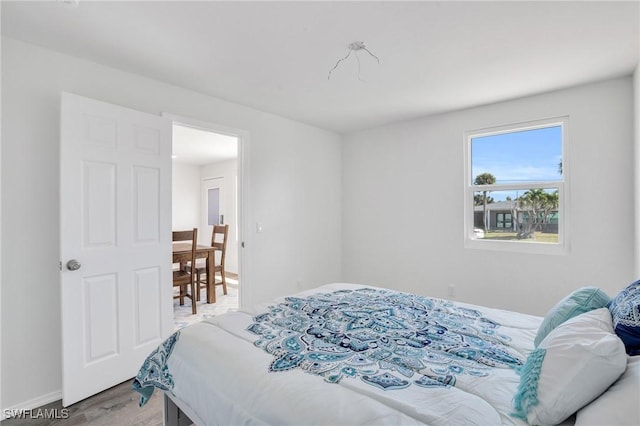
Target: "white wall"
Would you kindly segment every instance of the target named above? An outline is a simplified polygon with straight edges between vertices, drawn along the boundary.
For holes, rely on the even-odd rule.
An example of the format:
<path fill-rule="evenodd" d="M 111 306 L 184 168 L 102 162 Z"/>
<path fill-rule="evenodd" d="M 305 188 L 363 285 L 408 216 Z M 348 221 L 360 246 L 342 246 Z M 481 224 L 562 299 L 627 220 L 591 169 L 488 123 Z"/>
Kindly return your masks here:
<path fill-rule="evenodd" d="M 558 300 L 577 287 L 591 285 L 602 287 L 611 296 L 634 278 L 634 220 L 635 216 L 633 99 L 632 80 L 628 77 L 556 92 L 387 126 L 346 135 L 343 144 L 343 280 L 368 283 L 439 297 L 447 297 L 447 285 L 456 285 L 457 300 L 542 315 Z M 571 216 L 567 218 L 570 235 L 570 254 L 561 256 L 521 254 L 463 248 L 463 133 L 469 130 L 564 115 L 570 115 L 568 147 L 571 155 L 565 161 L 567 175 L 571 182 Z"/>
<path fill-rule="evenodd" d="M 84 61 L 4 37 L 2 41 L 2 221 L 2 367 L 2 406 L 29 408 L 60 398 L 61 380 L 60 282 L 58 269 L 59 255 L 59 108 L 61 91 L 66 91 L 158 115 L 164 112 L 246 131 L 249 135 L 249 192 L 247 196 L 249 232 L 245 235 L 247 263 L 243 284 L 247 290 L 243 300 L 250 305 L 307 287 L 340 280 L 341 272 L 340 204 L 341 200 L 341 158 L 340 135 L 132 74 Z M 255 235 L 255 221 L 264 223 L 264 233 Z"/>
<path fill-rule="evenodd" d="M 236 183 L 238 163 L 237 160 L 230 160 L 203 166 L 200 169 L 200 182 L 209 178 L 224 178 L 224 191 L 223 198 L 225 219 L 225 223 L 229 225 L 229 229 L 227 239 L 227 250 L 225 260 L 225 268 L 227 272 L 238 273 L 238 233 L 236 229 L 237 212 L 236 210 L 237 200 Z M 202 235 L 208 245 L 210 241 L 211 235 Z M 203 230 L 205 224 L 201 219 L 200 226 Z"/>
<path fill-rule="evenodd" d="M 200 227 L 200 207 L 201 203 L 200 184 L 200 166 L 173 162 L 172 167 L 172 230 L 184 230 Z"/>

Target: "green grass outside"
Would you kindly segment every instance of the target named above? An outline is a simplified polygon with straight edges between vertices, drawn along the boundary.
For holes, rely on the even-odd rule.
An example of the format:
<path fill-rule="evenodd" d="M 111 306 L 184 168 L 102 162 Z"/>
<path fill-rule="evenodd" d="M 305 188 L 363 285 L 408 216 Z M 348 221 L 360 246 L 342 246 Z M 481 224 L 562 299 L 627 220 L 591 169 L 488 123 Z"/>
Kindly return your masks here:
<path fill-rule="evenodd" d="M 491 231 L 486 233 L 484 239 L 493 240 L 515 240 L 525 242 L 529 241 L 532 242 L 555 243 L 559 242 L 558 238 L 558 234 L 552 233 L 534 232 L 534 238 L 530 239 L 518 240 L 515 232 L 502 232 L 504 231 L 497 232 Z"/>

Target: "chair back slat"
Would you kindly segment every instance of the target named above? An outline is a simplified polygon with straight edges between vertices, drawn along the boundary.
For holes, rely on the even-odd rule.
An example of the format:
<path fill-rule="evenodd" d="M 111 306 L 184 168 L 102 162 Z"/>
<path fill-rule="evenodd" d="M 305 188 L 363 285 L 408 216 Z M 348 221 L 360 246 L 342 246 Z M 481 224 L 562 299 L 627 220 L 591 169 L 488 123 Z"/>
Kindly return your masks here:
<path fill-rule="evenodd" d="M 177 231 L 173 231 L 172 234 L 172 241 L 176 242 L 177 241 L 197 241 L 197 228 L 192 229 L 194 230 Z"/>

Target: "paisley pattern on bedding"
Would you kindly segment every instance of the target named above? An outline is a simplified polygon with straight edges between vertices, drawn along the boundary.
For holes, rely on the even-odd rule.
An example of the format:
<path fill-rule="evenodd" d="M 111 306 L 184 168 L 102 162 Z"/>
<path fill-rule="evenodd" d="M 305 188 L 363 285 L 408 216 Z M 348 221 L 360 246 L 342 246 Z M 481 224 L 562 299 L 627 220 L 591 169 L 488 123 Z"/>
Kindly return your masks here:
<path fill-rule="evenodd" d="M 132 389 L 141 394 L 139 402 L 140 407 L 146 404 L 156 387 L 162 390 L 171 391 L 174 386 L 173 376 L 169 373 L 167 362 L 180 335 L 180 331 L 177 331 L 168 338 L 146 358 L 132 384 Z"/>
<path fill-rule="evenodd" d="M 612 316 L 615 333 L 619 336 L 624 343 L 628 354 L 632 356 L 640 355 L 640 279 L 621 291 L 610 301 L 609 308 Z"/>
<path fill-rule="evenodd" d="M 268 370 L 275 372 L 297 368 L 322 377 L 329 382 L 337 383 L 344 377 L 359 378 L 366 383 L 384 390 L 402 389 L 414 385 L 424 387 L 447 387 L 455 385 L 457 376 L 464 374 L 476 376 L 488 376 L 492 368 L 512 368 L 522 365 L 524 361 L 517 352 L 509 348 L 510 337 L 499 334 L 500 325 L 482 315 L 479 311 L 460 306 L 450 301 L 380 289 L 365 288 L 316 294 L 305 298 L 288 296 L 283 303 L 269 307 L 269 312 L 257 315 L 247 330 L 260 337 L 253 343 L 275 357 Z"/>

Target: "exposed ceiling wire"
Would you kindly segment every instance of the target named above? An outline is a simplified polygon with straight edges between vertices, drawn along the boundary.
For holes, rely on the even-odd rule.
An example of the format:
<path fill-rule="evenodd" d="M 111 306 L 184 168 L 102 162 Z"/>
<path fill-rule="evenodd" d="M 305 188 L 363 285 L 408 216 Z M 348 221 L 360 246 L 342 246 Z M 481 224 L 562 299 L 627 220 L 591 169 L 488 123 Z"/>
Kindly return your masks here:
<path fill-rule="evenodd" d="M 79 4 L 79 0 L 56 0 L 65 7 L 70 8 L 77 8 Z"/>
<path fill-rule="evenodd" d="M 350 56 L 352 52 L 356 52 L 354 54 L 356 58 L 358 65 L 358 79 L 362 81 L 360 77 L 360 60 L 358 56 L 357 52 L 363 50 L 367 52 L 371 56 L 376 59 L 379 64 L 380 62 L 379 58 L 370 51 L 368 50 L 363 41 L 356 41 L 348 44 L 348 51 L 347 55 L 337 61 L 333 68 L 329 71 L 328 76 L 328 81 L 330 78 L 332 73 L 338 66 L 342 61 L 346 60 Z"/>

